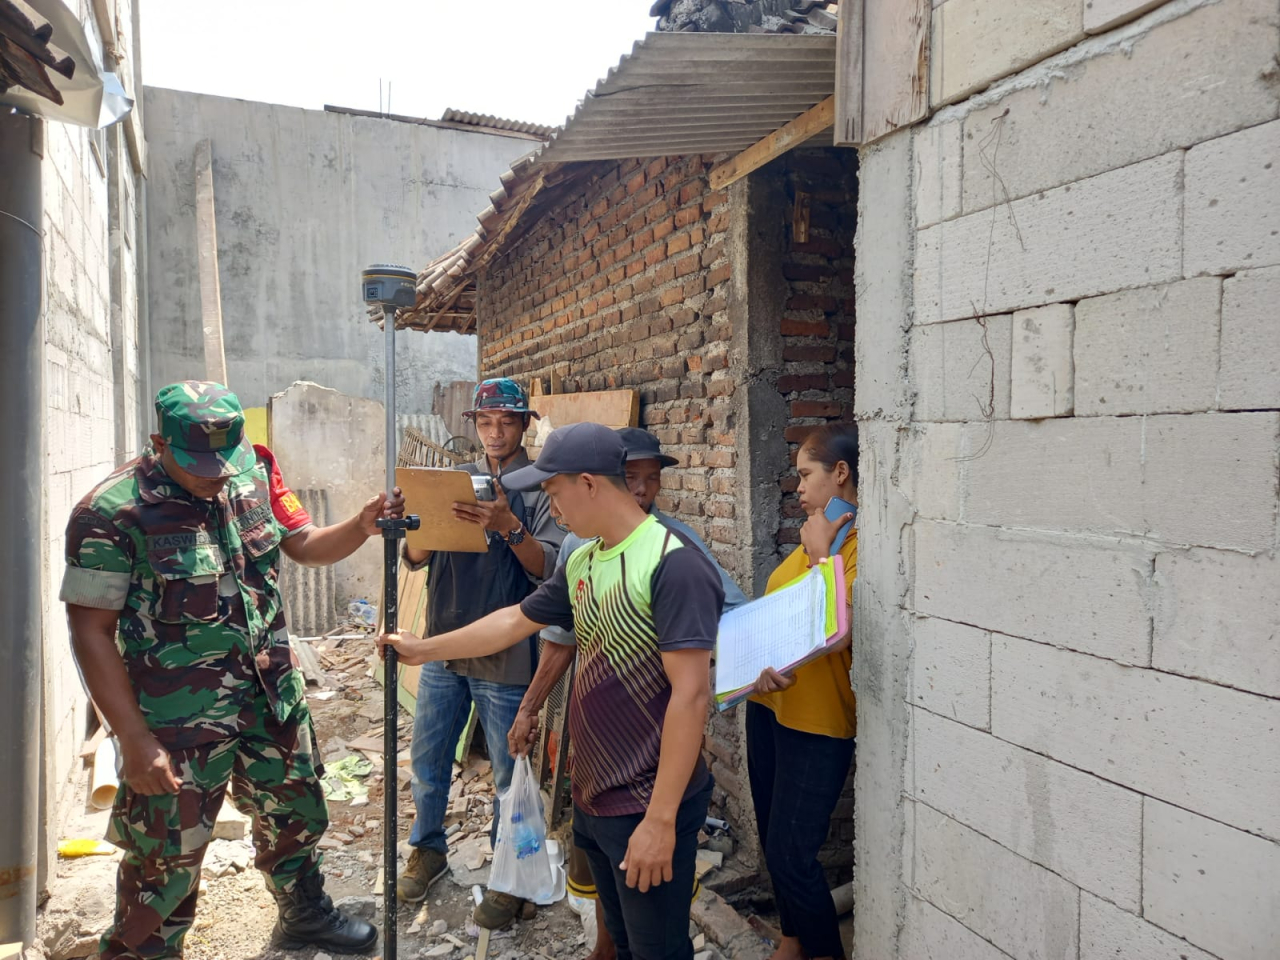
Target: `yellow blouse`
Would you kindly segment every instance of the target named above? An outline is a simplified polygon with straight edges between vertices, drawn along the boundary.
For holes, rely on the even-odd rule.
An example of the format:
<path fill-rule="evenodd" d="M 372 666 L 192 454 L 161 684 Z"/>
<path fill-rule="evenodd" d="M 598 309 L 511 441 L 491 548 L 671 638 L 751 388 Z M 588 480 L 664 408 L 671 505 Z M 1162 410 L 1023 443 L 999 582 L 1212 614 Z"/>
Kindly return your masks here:
<path fill-rule="evenodd" d="M 852 654 L 851 647 L 814 660 L 798 668 L 794 673 L 795 683 L 786 690 L 766 695 L 754 695 L 749 698 L 773 710 L 779 723 L 791 729 L 838 738 L 850 738 L 856 735 L 855 699 L 850 680 Z M 799 546 L 771 573 L 765 593 L 776 590 L 803 574 L 809 565 L 809 558 L 803 546 Z M 844 562 L 848 594 L 847 601 L 851 604 L 857 560 L 857 538 L 854 529 L 839 550 Z"/>

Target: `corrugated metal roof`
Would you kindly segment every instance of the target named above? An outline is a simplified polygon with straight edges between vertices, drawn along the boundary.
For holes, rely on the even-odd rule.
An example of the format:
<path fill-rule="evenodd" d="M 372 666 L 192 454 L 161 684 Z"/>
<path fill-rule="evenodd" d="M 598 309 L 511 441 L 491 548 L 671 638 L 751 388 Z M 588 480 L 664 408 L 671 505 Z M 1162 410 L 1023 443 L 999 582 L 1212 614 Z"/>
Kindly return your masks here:
<path fill-rule="evenodd" d="M 506 119 L 486 114 L 480 114 L 448 108 L 441 118 L 441 122 L 457 123 L 484 129 L 532 135 L 546 141 L 554 131 L 556 127 Z"/>
<path fill-rule="evenodd" d="M 539 163 L 741 151 L 831 95 L 835 84 L 836 44 L 835 36 L 683 33 L 650 33 L 601 80 L 539 154 Z"/>
<path fill-rule="evenodd" d="M 516 161 L 490 196 L 491 204 L 478 215 L 479 228 L 452 249 L 437 257 L 419 273 L 415 307 L 396 312 L 396 328 L 471 331 L 476 323 L 475 274 L 497 254 L 542 191 L 571 189 L 575 168 L 563 162 L 738 152 L 767 136 L 834 93 L 835 36 L 685 33 L 649 33 L 595 88 L 548 144 Z M 373 321 L 382 322 L 381 310 L 369 312 Z M 829 132 L 812 141 L 831 143 Z"/>

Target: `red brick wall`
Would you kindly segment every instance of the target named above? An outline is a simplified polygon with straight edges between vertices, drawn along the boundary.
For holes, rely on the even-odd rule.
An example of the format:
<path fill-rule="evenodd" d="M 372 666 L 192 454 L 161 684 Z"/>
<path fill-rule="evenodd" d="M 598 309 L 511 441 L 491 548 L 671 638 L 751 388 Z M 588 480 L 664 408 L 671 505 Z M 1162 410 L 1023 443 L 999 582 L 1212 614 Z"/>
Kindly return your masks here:
<path fill-rule="evenodd" d="M 724 246 L 730 207 L 725 192 L 711 192 L 706 181 L 711 159 L 694 157 L 592 164 L 579 196 L 540 213 L 535 227 L 497 259 L 480 281 L 480 333 L 483 376 L 511 376 L 523 382 L 559 372 L 566 392 L 627 388 L 640 391 L 642 424 L 654 432 L 679 465 L 665 470 L 658 507 L 690 524 L 716 552 L 724 568 L 737 575 L 740 562 L 733 549 L 735 440 L 729 406 L 736 384 L 729 373 L 728 262 Z"/>
<path fill-rule="evenodd" d="M 807 432 L 817 425 L 835 420 L 853 421 L 854 369 L 853 351 L 855 312 L 853 281 L 856 212 L 857 152 L 830 148 L 792 151 L 782 162 L 788 195 L 793 202 L 798 192 L 809 195 L 808 239 L 801 243 L 795 235 L 794 217 L 784 246 L 783 273 L 788 285 L 787 305 L 781 321 L 782 361 L 777 385 L 788 405 L 788 423 L 784 432 L 792 464 Z M 853 860 L 853 772 L 852 768 L 832 817 L 829 834 L 819 856 L 832 886 L 851 880 Z M 791 552 L 799 538 L 799 527 L 805 521 L 795 491 L 799 481 L 792 469 L 778 480 L 783 495 L 782 519 L 777 538 L 780 558 Z"/>
<path fill-rule="evenodd" d="M 787 240 L 784 246 L 783 273 L 788 285 L 786 308 L 781 320 L 782 352 L 777 387 L 788 404 L 788 420 L 784 435 L 793 461 L 806 433 L 814 426 L 834 420 L 853 421 L 853 340 L 855 311 L 853 285 L 853 238 L 856 221 L 856 151 L 826 149 L 794 151 L 780 161 L 789 198 L 794 202 L 798 193 L 807 194 L 809 202 L 808 238 L 803 243 L 796 239 L 794 221 L 787 224 Z M 778 532 L 779 557 L 785 556 L 799 541 L 799 529 L 804 519 L 795 491 L 799 481 L 792 470 L 780 479 L 783 521 Z"/>
<path fill-rule="evenodd" d="M 743 545 L 745 517 L 736 517 L 744 471 L 736 459 L 751 425 L 734 421 L 737 379 L 731 371 L 733 343 L 729 303 L 730 257 L 727 247 L 731 205 L 725 192 L 711 192 L 707 180 L 712 158 L 693 157 L 587 164 L 574 191 L 527 213 L 528 231 L 511 243 L 479 279 L 479 323 L 482 376 L 511 376 L 523 382 L 558 374 L 566 392 L 632 387 L 641 393 L 641 420 L 680 463 L 664 471 L 658 507 L 694 527 L 724 566 L 750 593 L 752 561 Z M 765 316 L 749 308 L 750 332 L 771 323 L 782 336 L 776 379 L 788 415 L 784 434 L 793 458 L 803 428 L 850 414 L 852 407 L 852 271 L 855 165 L 854 151 L 821 150 L 789 155 L 760 174 L 783 177 L 791 203 L 797 190 L 810 194 L 809 237 L 797 243 L 788 221 L 781 266 L 786 288 L 782 316 Z M 705 754 L 718 783 L 712 813 L 734 821 L 747 864 L 758 856 L 738 710 L 711 718 Z M 834 880 L 845 879 L 851 859 L 851 799 L 845 799 L 832 826 L 832 840 L 822 857 Z M 776 476 L 784 513 L 777 539 L 780 558 L 798 538 L 799 518 L 793 469 Z"/>

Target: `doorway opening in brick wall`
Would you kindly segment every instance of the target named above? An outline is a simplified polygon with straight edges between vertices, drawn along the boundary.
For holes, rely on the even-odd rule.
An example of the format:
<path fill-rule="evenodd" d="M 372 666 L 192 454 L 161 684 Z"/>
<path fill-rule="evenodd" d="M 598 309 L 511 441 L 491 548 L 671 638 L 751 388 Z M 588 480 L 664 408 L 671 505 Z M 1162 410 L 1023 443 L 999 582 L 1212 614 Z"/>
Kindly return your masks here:
<path fill-rule="evenodd" d="M 801 522 L 794 459 L 806 432 L 819 425 L 853 418 L 853 245 L 857 203 L 857 151 L 810 146 L 786 154 L 723 189 L 712 189 L 709 176 L 720 156 L 684 156 L 587 162 L 559 171 L 564 179 L 538 196 L 475 280 L 481 377 L 508 376 L 561 393 L 632 389 L 638 396 L 640 421 L 677 463 L 663 470 L 656 508 L 692 527 L 749 596 L 759 596 L 774 568 L 798 545 Z M 771 916 L 772 896 L 758 839 L 747 772 L 744 707 L 711 719 L 703 750 L 717 782 L 710 815 L 730 823 L 734 851 L 703 882 L 747 913 Z M 849 882 L 852 874 L 852 776 L 835 810 L 820 860 L 832 888 Z"/>
<path fill-rule="evenodd" d="M 740 529 L 751 536 L 745 587 L 759 596 L 771 572 L 798 547 L 805 516 L 797 495 L 796 455 L 810 430 L 832 422 L 852 423 L 854 396 L 854 241 L 857 207 L 857 153 L 851 150 L 811 147 L 790 151 L 754 173 L 731 196 L 730 262 L 735 284 L 729 307 L 739 382 L 735 392 L 736 408 L 746 421 L 740 424 L 737 467 L 738 511 L 749 519 Z M 706 744 L 718 785 L 714 803 L 729 820 L 747 827 L 739 836 L 742 877 L 711 876 L 710 885 L 746 913 L 776 924 L 778 917 L 764 855 L 759 846 L 747 773 L 744 707 L 712 719 Z M 841 889 L 841 904 L 852 903 L 854 775 L 850 768 L 819 857 L 830 889 Z M 851 917 L 845 916 L 845 944 L 852 935 Z"/>

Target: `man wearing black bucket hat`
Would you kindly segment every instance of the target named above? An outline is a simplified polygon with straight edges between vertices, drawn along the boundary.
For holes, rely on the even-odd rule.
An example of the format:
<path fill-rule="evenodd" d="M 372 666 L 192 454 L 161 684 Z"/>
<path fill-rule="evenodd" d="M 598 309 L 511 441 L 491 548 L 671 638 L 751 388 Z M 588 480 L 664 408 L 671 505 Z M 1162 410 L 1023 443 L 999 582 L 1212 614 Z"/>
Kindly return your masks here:
<path fill-rule="evenodd" d="M 483 451 L 481 458 L 460 468 L 471 474 L 494 476 L 494 499 L 471 504 L 454 504 L 455 517 L 484 526 L 490 543 L 487 553 L 429 552 L 405 548 L 405 558 L 412 570 L 429 562 L 427 622 L 429 635 L 441 634 L 469 624 L 496 610 L 524 599 L 554 568 L 563 532 L 556 525 L 547 496 L 540 490 L 518 492 L 506 482 L 509 473 L 531 463 L 521 441 L 535 413 L 523 388 L 508 377 L 485 380 L 476 387 L 473 407 L 463 415 L 473 422 Z M 416 814 L 410 838 L 413 849 L 397 883 L 397 896 L 407 902 L 422 902 L 431 886 L 448 870 L 444 826 L 455 748 L 473 703 L 492 759 L 495 785 L 500 794 L 509 785 L 514 764 L 506 749 L 506 738 L 533 673 L 535 644 L 532 630 L 523 641 L 488 655 L 461 650 L 446 662 L 429 664 L 420 674 L 411 755 Z M 524 904 L 508 894 L 489 891 L 474 913 L 477 924 L 497 929 L 511 923 Z"/>
<path fill-rule="evenodd" d="M 707 556 L 643 511 L 625 484 L 626 449 L 621 437 L 601 424 L 580 423 L 552 431 L 537 463 L 508 475 L 507 484 L 516 490 L 541 486 L 566 526 L 581 536 L 598 538 L 580 548 L 531 596 L 461 629 L 425 639 L 406 633 L 381 636 L 378 643 L 395 647 L 406 664 L 423 663 L 455 656 L 462 650 L 491 652 L 507 648 L 547 624 L 574 629 L 582 661 L 570 701 L 570 730 L 575 746 L 573 776 L 575 845 L 586 854 L 619 957 L 641 960 L 688 960 L 692 955 L 688 921 L 698 831 L 704 823 L 712 780 L 700 753 L 710 689 L 710 659 L 724 597 L 719 576 Z"/>

